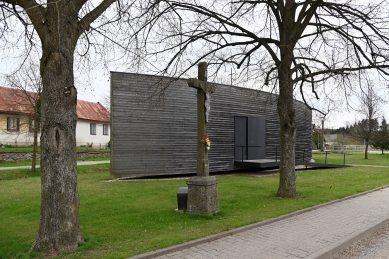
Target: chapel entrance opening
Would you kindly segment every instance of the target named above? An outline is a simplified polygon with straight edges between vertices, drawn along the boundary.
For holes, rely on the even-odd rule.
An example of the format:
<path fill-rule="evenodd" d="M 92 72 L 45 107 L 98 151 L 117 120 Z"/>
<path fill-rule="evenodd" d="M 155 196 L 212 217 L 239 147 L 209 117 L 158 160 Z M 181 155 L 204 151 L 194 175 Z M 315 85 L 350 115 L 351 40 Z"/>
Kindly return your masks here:
<path fill-rule="evenodd" d="M 253 160 L 262 159 L 266 159 L 266 120 L 262 118 L 257 117 L 235 116 L 234 139 L 235 137 L 234 146 L 235 150 L 234 155 L 235 161 Z"/>

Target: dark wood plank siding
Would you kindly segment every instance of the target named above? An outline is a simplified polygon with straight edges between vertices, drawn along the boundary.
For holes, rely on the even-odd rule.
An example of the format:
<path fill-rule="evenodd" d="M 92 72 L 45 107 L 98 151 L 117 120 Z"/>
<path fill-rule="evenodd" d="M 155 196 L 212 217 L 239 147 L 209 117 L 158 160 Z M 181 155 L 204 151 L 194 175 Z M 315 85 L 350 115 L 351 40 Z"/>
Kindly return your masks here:
<path fill-rule="evenodd" d="M 187 86 L 187 81 L 182 79 L 174 81 L 170 79 L 156 76 L 111 72 L 111 172 L 115 177 L 120 177 L 167 174 L 187 174 L 196 172 L 197 146 L 197 115 L 196 90 Z M 234 116 L 260 117 L 266 119 L 266 157 L 274 158 L 279 147 L 279 122 L 276 107 L 276 95 L 251 89 L 216 84 L 216 92 L 211 95 L 211 111 L 208 126 L 208 133 L 212 143 L 209 153 L 210 172 L 234 170 Z M 311 159 L 311 113 L 303 103 L 296 101 L 297 134 L 296 155 L 298 160 Z"/>

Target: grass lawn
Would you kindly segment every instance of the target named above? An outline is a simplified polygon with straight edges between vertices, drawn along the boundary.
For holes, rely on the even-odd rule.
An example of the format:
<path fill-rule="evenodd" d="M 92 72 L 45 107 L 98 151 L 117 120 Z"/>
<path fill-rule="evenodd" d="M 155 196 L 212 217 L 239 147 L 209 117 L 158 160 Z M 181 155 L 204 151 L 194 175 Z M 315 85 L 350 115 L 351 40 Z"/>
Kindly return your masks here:
<path fill-rule="evenodd" d="M 4 162 L 4 163 L 0 161 L 0 167 L 6 167 L 23 166 L 31 166 L 31 161 L 10 162 Z M 110 157 L 90 157 L 88 158 L 82 158 L 76 160 L 78 161 L 101 161 L 110 160 Z M 40 160 L 37 160 L 37 165 L 41 164 L 40 163 Z"/>
<path fill-rule="evenodd" d="M 389 154 L 385 154 L 371 153 L 368 154 L 368 159 L 364 159 L 364 152 L 352 152 L 350 153 L 346 153 L 346 157 L 345 160 L 346 164 L 367 165 L 389 166 Z M 344 154 L 328 152 L 327 157 L 327 163 L 332 164 L 343 164 L 344 158 Z M 324 163 L 326 154 L 322 152 L 313 153 L 313 158 L 316 162 L 320 163 Z"/>
<path fill-rule="evenodd" d="M 0 151 L 3 152 L 31 152 L 33 151 L 33 147 L 32 145 L 28 146 L 5 145 L 3 146 L 0 142 Z M 108 152 L 111 150 L 105 146 L 108 146 L 105 144 L 95 144 L 94 147 L 88 147 L 85 145 L 81 145 L 77 146 L 77 151 L 82 151 L 101 152 Z M 40 150 L 40 146 L 38 146 L 38 153 Z"/>
<path fill-rule="evenodd" d="M 84 237 L 86 241 L 76 252 L 62 254 L 60 258 L 124 258 L 195 239 L 278 216 L 329 201 L 389 184 L 389 172 L 387 168 L 376 168 L 358 167 L 297 172 L 297 185 L 298 197 L 294 199 L 282 199 L 275 196 L 279 179 L 278 175 L 262 177 L 247 175 L 218 176 L 219 203 L 221 212 L 214 217 L 179 214 L 174 211 L 177 206 L 176 194 L 179 187 L 186 186 L 185 179 L 133 181 L 117 181 L 109 182 L 109 165 L 83 166 L 79 167 L 80 220 Z M 0 196 L 0 258 L 43 258 L 43 255 L 27 253 L 33 242 L 38 230 L 40 207 L 40 177 L 27 175 L 27 177 L 1 181 Z M 4 174 L 13 174 L 6 171 Z"/>

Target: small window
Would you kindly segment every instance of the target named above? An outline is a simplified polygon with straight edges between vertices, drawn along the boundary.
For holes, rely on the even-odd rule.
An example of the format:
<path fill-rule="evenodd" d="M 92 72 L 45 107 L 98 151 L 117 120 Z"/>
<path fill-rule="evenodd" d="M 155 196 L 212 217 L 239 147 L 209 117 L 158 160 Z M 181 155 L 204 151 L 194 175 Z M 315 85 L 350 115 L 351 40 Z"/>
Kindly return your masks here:
<path fill-rule="evenodd" d="M 7 117 L 7 130 L 10 131 L 19 131 L 19 118 L 9 117 Z"/>
<path fill-rule="evenodd" d="M 96 135 L 96 123 L 90 123 L 90 135 Z"/>
<path fill-rule="evenodd" d="M 108 135 L 108 124 L 103 124 L 103 135 Z"/>

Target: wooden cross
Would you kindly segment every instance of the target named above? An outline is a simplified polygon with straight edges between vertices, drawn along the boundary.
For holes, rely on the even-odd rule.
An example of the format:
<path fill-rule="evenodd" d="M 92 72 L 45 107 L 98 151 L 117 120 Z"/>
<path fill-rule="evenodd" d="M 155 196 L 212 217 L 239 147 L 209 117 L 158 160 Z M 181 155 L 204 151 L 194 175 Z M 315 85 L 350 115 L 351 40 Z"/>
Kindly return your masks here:
<path fill-rule="evenodd" d="M 194 79 L 192 78 L 188 80 L 188 86 L 197 89 L 197 114 L 198 118 L 197 125 L 197 150 L 197 176 L 209 176 L 209 169 L 208 152 L 206 148 L 206 145 L 203 141 L 205 136 L 207 136 L 207 124 L 209 120 L 210 104 L 210 94 L 215 92 L 215 86 L 211 85 L 207 83 L 207 66 L 208 66 L 206 62 L 202 62 L 198 64 L 198 79 Z"/>

